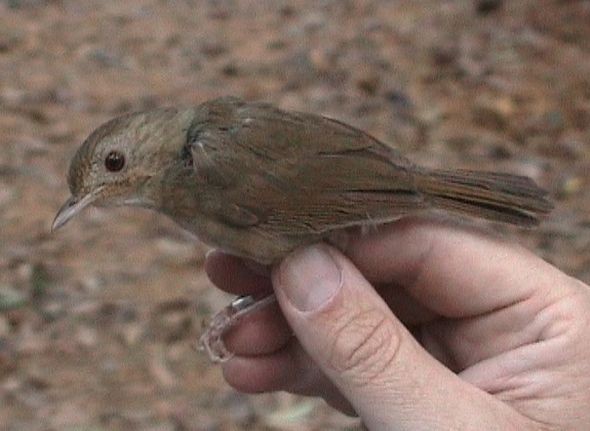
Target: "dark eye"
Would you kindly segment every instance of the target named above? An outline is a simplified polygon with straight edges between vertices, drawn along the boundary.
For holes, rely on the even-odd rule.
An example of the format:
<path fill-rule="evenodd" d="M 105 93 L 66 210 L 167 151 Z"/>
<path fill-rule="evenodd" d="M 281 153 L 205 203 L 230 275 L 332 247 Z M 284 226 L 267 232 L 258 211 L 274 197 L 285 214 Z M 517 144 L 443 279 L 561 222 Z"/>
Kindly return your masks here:
<path fill-rule="evenodd" d="M 121 152 L 117 151 L 112 151 L 108 153 L 105 159 L 105 166 L 108 171 L 115 172 L 119 171 L 124 168 L 125 162 L 125 157 Z"/>

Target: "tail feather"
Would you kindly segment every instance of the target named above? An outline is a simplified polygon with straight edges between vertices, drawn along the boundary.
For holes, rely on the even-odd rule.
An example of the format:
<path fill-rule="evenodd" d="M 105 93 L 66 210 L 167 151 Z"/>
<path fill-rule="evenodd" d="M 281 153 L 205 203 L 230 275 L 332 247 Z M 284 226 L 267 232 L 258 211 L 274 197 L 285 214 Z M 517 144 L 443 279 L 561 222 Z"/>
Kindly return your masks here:
<path fill-rule="evenodd" d="M 540 188 L 528 177 L 507 174 L 460 170 L 449 171 L 445 170 L 434 170 L 424 172 L 417 177 L 417 185 L 419 190 L 426 195 L 427 199 L 432 205 L 448 210 L 468 215 L 486 218 L 490 220 L 524 226 L 533 226 L 539 224 L 539 217 L 550 212 L 553 207 L 550 201 L 546 197 L 546 192 Z"/>

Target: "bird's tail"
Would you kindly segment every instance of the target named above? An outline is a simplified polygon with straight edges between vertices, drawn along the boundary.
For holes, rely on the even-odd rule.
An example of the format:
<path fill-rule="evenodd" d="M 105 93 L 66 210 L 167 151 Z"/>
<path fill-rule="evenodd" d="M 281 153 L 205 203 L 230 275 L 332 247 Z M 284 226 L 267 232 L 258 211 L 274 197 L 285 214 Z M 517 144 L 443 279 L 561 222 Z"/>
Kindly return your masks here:
<path fill-rule="evenodd" d="M 416 180 L 418 189 L 422 192 L 433 206 L 458 213 L 521 226 L 533 226 L 538 225 L 540 216 L 549 213 L 554 207 L 546 197 L 546 192 L 540 188 L 528 177 L 499 173 L 484 172 L 467 170 L 425 170 L 417 176 Z"/>

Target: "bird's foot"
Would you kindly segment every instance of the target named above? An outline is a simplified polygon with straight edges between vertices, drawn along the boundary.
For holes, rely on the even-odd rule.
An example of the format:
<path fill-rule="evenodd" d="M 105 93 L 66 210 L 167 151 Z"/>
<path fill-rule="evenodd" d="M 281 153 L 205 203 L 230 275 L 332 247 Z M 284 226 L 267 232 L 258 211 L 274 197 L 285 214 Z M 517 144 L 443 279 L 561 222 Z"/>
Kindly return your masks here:
<path fill-rule="evenodd" d="M 275 302 L 277 298 L 272 294 L 257 300 L 251 296 L 242 296 L 235 299 L 226 307 L 214 315 L 204 332 L 200 337 L 198 346 L 200 350 L 205 351 L 212 362 L 219 363 L 225 362 L 233 357 L 233 353 L 228 350 L 223 341 L 223 336 L 229 329 L 237 324 L 242 318 L 255 312 Z"/>

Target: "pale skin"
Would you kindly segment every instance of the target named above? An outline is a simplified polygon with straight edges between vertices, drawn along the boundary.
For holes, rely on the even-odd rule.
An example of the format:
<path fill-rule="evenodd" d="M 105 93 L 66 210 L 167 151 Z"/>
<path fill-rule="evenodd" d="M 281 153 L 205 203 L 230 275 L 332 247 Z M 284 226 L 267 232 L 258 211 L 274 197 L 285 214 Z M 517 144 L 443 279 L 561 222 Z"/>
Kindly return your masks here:
<path fill-rule="evenodd" d="M 219 288 L 237 294 L 260 294 L 274 290 L 279 303 L 246 318 L 226 336 L 226 345 L 236 355 L 222 366 L 227 383 L 246 393 L 284 391 L 322 398 L 344 413 L 359 415 L 369 430 L 590 430 L 590 343 L 587 338 L 590 325 L 590 288 L 518 245 L 463 226 L 434 219 L 411 218 L 397 222 L 364 235 L 353 235 L 343 253 L 325 244 L 298 249 L 273 269 L 270 278 L 240 259 L 218 252 L 210 253 L 205 264 L 208 275 Z"/>

